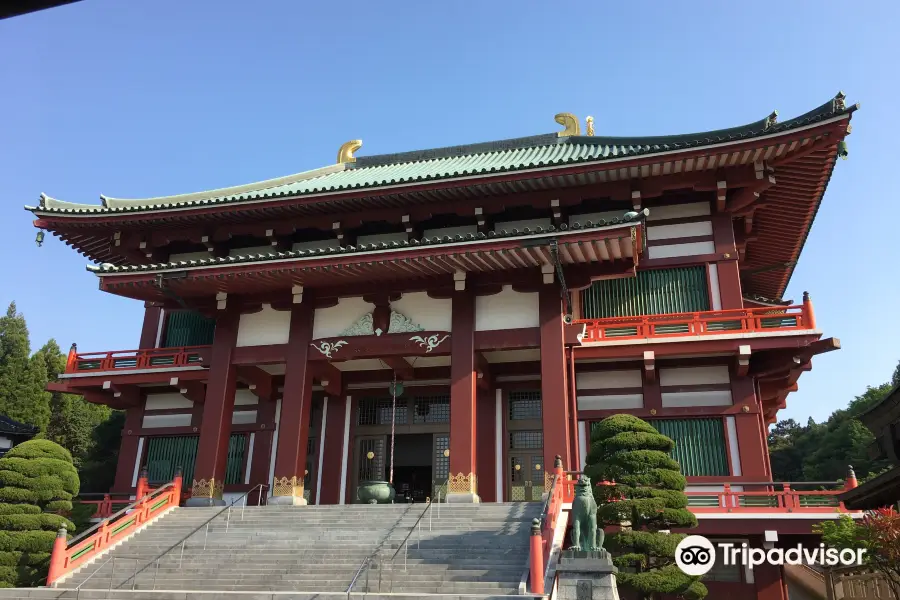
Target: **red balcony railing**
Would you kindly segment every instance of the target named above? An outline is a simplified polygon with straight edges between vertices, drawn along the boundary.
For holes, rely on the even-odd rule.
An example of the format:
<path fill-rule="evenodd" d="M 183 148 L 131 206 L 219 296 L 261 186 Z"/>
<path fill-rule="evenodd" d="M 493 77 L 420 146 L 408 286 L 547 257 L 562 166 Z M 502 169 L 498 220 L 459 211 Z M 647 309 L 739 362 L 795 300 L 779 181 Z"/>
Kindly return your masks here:
<path fill-rule="evenodd" d="M 115 351 L 95 353 L 80 353 L 70 352 L 66 367 L 66 373 L 76 373 L 118 371 L 124 371 L 140 369 L 167 368 L 191 366 L 203 364 L 204 356 L 209 354 L 210 346 L 191 346 L 187 347 L 157 348 L 138 350 Z"/>
<path fill-rule="evenodd" d="M 746 513 L 750 514 L 771 513 L 800 513 L 849 512 L 840 500 L 839 495 L 856 483 L 854 479 L 854 484 L 830 483 L 790 483 L 768 482 L 734 484 L 747 488 L 753 488 L 749 491 L 733 491 L 732 485 L 725 483 L 721 491 L 686 491 L 689 510 L 698 515 L 714 513 Z M 574 488 L 579 472 L 569 472 L 564 484 L 564 494 L 565 502 L 571 502 L 574 497 Z M 821 487 L 827 485 L 838 489 L 807 491 L 800 491 L 792 488 L 801 485 Z"/>
<path fill-rule="evenodd" d="M 132 502 L 130 493 L 121 493 L 119 494 L 108 493 L 104 494 L 82 494 L 74 501 L 84 505 L 88 505 L 93 507 L 92 519 L 106 519 L 122 508 L 128 505 Z"/>
<path fill-rule="evenodd" d="M 705 336 L 815 329 L 815 323 L 811 304 L 806 302 L 801 305 L 779 308 L 756 308 L 710 311 L 687 313 L 577 320 L 586 326 L 582 343 L 643 339 Z"/>

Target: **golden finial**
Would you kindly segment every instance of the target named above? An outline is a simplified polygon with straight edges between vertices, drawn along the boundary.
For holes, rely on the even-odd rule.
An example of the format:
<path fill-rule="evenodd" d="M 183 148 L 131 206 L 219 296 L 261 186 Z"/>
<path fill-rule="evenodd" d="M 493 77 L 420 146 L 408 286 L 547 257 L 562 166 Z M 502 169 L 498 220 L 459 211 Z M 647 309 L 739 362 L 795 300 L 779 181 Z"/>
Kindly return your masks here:
<path fill-rule="evenodd" d="M 360 149 L 362 145 L 362 140 L 352 140 L 345 143 L 340 147 L 337 158 L 337 163 L 339 164 L 356 162 L 356 159 L 353 155 L 356 151 Z"/>
<path fill-rule="evenodd" d="M 556 122 L 565 127 L 564 131 L 558 132 L 558 137 L 576 136 L 580 136 L 580 125 L 577 117 L 570 113 L 558 113 L 554 118 Z"/>
<path fill-rule="evenodd" d="M 587 131 L 586 135 L 589 136 L 594 136 L 594 119 L 591 115 L 586 118 L 587 127 Z"/>

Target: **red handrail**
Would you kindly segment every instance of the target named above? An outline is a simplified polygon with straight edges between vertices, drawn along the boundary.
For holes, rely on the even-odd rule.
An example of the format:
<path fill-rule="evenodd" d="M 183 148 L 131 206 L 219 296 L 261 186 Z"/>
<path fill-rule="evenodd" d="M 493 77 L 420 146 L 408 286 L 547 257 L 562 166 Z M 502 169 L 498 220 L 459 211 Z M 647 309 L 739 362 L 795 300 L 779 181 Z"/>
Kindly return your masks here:
<path fill-rule="evenodd" d="M 116 507 L 124 507 L 132 502 L 130 494 L 123 494 L 125 498 L 116 499 L 112 498 L 112 494 L 103 494 L 101 499 L 96 500 L 92 499 L 78 498 L 73 501 L 85 505 L 91 505 L 96 506 L 92 515 L 92 519 L 104 519 L 109 517 L 116 512 Z"/>
<path fill-rule="evenodd" d="M 581 319 L 574 322 L 586 325 L 582 343 L 640 339 L 722 335 L 758 332 L 770 332 L 815 329 L 815 324 L 811 302 L 796 306 L 735 309 L 710 311 L 596 319 Z"/>
<path fill-rule="evenodd" d="M 177 473 L 173 481 L 142 496 L 114 515 L 96 525 L 71 541 L 67 541 L 66 529 L 60 529 L 52 550 L 47 580 L 48 587 L 62 577 L 90 561 L 104 551 L 127 537 L 146 524 L 160 516 L 170 509 L 178 506 L 181 498 L 182 477 Z"/>
<path fill-rule="evenodd" d="M 139 369 L 168 368 L 202 364 L 211 346 L 194 346 L 115 351 L 92 353 L 77 353 L 67 361 L 66 373 L 75 373 L 117 371 L 125 371 Z"/>
<path fill-rule="evenodd" d="M 554 474 L 545 509 L 541 519 L 539 533 L 531 535 L 530 544 L 530 585 L 532 594 L 544 594 L 544 583 L 545 567 L 549 562 L 555 530 L 561 513 L 564 500 L 564 493 L 563 482 L 565 478 L 561 457 L 556 456 Z"/>

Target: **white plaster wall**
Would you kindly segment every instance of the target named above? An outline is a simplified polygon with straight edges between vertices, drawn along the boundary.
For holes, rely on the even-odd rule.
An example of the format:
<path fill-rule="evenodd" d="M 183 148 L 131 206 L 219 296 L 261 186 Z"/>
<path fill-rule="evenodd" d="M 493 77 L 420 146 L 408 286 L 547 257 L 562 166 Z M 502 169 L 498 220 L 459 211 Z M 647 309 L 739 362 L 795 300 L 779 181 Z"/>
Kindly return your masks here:
<path fill-rule="evenodd" d="M 578 410 L 634 409 L 643 408 L 643 394 L 623 394 L 621 395 L 583 396 L 578 396 L 577 401 Z"/>
<path fill-rule="evenodd" d="M 385 243 L 389 244 L 392 242 L 404 242 L 408 241 L 408 235 L 405 231 L 398 233 L 376 234 L 373 235 L 358 236 L 356 245 Z"/>
<path fill-rule="evenodd" d="M 428 238 L 448 236 L 453 237 L 457 235 L 465 236 L 469 234 L 477 234 L 477 225 L 466 225 L 464 226 L 439 228 L 435 229 L 427 229 L 423 231 L 423 237 Z"/>
<path fill-rule="evenodd" d="M 711 215 L 711 206 L 709 202 L 697 202 L 695 203 L 678 204 L 651 208 L 647 221 L 655 221 L 703 216 Z"/>
<path fill-rule="evenodd" d="M 667 225 L 647 226 L 647 238 L 649 241 L 699 236 L 709 236 L 713 235 L 712 221 L 704 221 L 700 222 Z"/>
<path fill-rule="evenodd" d="M 258 405 L 258 398 L 250 389 L 238 389 L 235 394 L 235 406 Z"/>
<path fill-rule="evenodd" d="M 339 240 L 335 239 L 326 240 L 312 241 L 293 243 L 292 248 L 293 252 L 298 250 L 307 251 L 331 248 L 336 248 L 340 247 Z"/>
<path fill-rule="evenodd" d="M 353 324 L 364 315 L 373 310 L 374 305 L 365 301 L 360 297 L 341 298 L 336 306 L 325 308 L 316 309 L 314 320 L 313 335 L 314 339 L 320 338 L 335 337 Z"/>
<path fill-rule="evenodd" d="M 12 441 L 8 438 L 0 436 L 0 449 L 7 449 L 12 447 Z"/>
<path fill-rule="evenodd" d="M 627 211 L 612 211 L 588 213 L 576 215 L 571 215 L 568 219 L 568 224 L 571 226 L 576 222 L 584 226 L 589 220 L 595 224 L 602 220 L 606 221 L 607 223 L 614 219 L 621 218 Z"/>
<path fill-rule="evenodd" d="M 256 422 L 257 414 L 257 410 L 253 410 L 249 411 L 234 411 L 232 417 L 232 424 L 251 424 Z"/>
<path fill-rule="evenodd" d="M 191 409 L 194 403 L 175 391 L 170 393 L 148 394 L 146 398 L 145 409 L 151 410 L 182 409 L 180 408 Z"/>
<path fill-rule="evenodd" d="M 190 426 L 192 417 L 190 413 L 182 414 L 152 415 L 146 415 L 143 417 L 142 428 L 156 428 L 177 427 Z"/>
<path fill-rule="evenodd" d="M 616 371 L 610 371 L 588 372 L 576 373 L 576 385 L 577 389 L 630 388 L 637 387 L 642 387 L 643 384 L 640 370 L 618 370 Z"/>
<path fill-rule="evenodd" d="M 493 295 L 476 297 L 475 316 L 475 330 L 480 331 L 535 327 L 539 327 L 539 306 L 538 293 L 520 293 L 513 290 L 511 286 L 504 286 L 500 293 Z"/>
<path fill-rule="evenodd" d="M 275 253 L 277 251 L 270 245 L 261 246 L 240 248 L 236 248 L 229 250 L 229 256 L 244 256 Z"/>
<path fill-rule="evenodd" d="M 171 263 L 172 262 L 199 260 L 207 259 L 211 257 L 210 253 L 207 251 L 197 251 L 199 252 L 179 253 L 175 254 L 171 254 L 169 259 Z"/>
<path fill-rule="evenodd" d="M 408 317 L 412 322 L 421 326 L 427 331 L 451 331 L 452 299 L 437 299 L 429 297 L 426 292 L 405 293 L 399 300 L 391 303 L 391 309 Z"/>
<path fill-rule="evenodd" d="M 510 231 L 517 228 L 521 233 L 526 228 L 530 228 L 533 232 L 537 227 L 541 227 L 545 229 L 549 228 L 552 223 L 551 218 L 538 218 L 540 219 L 521 220 L 515 221 L 499 222 L 495 224 L 494 231 L 499 231 L 503 230 Z"/>
<path fill-rule="evenodd" d="M 689 256 L 697 256 L 715 253 L 715 245 L 713 241 L 706 241 L 704 242 L 698 242 L 679 244 L 652 246 L 648 247 L 649 259 L 655 259 Z"/>
<path fill-rule="evenodd" d="M 722 306 L 721 301 L 721 296 L 717 264 L 711 262 L 708 266 L 708 270 L 710 289 L 709 291 L 713 310 L 721 310 Z"/>
<path fill-rule="evenodd" d="M 287 311 L 276 311 L 268 305 L 264 305 L 260 312 L 249 314 L 242 314 L 240 318 L 238 335 L 236 344 L 238 347 L 247 346 L 281 344 L 287 343 L 289 338 L 290 317 L 291 313 Z"/>
<path fill-rule="evenodd" d="M 730 383 L 729 369 L 726 365 L 718 365 L 714 366 L 690 367 L 679 367 L 663 368 L 659 369 L 660 385 L 664 387 L 670 386 L 687 385 L 714 384 L 726 384 Z"/>
<path fill-rule="evenodd" d="M 724 390 L 722 391 L 673 392 L 661 394 L 663 407 L 685 407 L 708 406 L 727 406 L 733 404 L 731 390 Z"/>

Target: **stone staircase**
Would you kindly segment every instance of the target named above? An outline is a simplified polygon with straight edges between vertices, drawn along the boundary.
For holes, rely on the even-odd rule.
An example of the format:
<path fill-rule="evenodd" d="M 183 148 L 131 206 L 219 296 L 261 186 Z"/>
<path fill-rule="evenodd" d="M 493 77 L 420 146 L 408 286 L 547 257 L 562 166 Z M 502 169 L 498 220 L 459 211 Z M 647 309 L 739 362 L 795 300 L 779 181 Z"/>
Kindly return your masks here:
<path fill-rule="evenodd" d="M 528 539 L 531 520 L 539 515 L 541 505 L 532 503 L 437 505 L 415 526 L 426 505 L 364 505 L 289 507 L 269 506 L 227 510 L 182 542 L 183 538 L 222 509 L 177 508 L 111 551 L 68 577 L 54 589 L 0 590 L 0 599 L 25 598 L 77 598 L 88 600 L 137 598 L 179 600 L 222 597 L 321 600 L 346 598 L 349 584 L 359 572 L 352 594 L 424 599 L 433 595 L 487 598 L 498 596 L 510 600 L 519 594 L 528 559 Z M 366 557 L 374 558 L 360 570 Z"/>

